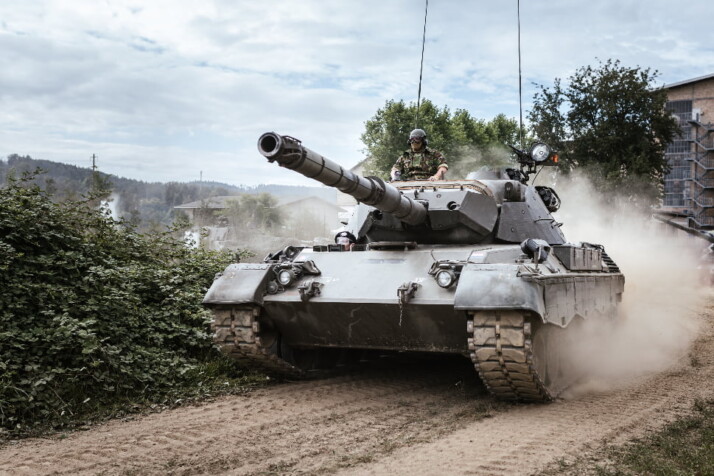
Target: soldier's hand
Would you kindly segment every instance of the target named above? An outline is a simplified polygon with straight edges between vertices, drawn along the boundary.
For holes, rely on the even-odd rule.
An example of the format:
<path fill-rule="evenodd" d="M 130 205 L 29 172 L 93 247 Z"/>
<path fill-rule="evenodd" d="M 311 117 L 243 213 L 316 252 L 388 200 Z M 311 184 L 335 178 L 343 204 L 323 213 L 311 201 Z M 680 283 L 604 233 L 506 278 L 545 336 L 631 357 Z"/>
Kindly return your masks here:
<path fill-rule="evenodd" d="M 440 167 L 437 171 L 433 176 L 429 177 L 429 181 L 433 181 L 444 180 L 444 176 L 446 171 L 446 167 Z"/>

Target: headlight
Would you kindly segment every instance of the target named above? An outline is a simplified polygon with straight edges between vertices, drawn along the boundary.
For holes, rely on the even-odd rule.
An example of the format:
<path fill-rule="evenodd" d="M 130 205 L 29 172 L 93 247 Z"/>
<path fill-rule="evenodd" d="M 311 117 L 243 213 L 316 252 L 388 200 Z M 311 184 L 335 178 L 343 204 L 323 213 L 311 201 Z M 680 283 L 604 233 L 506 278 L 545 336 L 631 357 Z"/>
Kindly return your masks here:
<path fill-rule="evenodd" d="M 453 270 L 449 269 L 441 270 L 436 274 L 436 280 L 438 285 L 443 288 L 447 288 L 451 286 L 456 280 L 456 276 Z"/>
<path fill-rule="evenodd" d="M 278 281 L 281 285 L 286 286 L 290 285 L 294 281 L 296 277 L 295 273 L 290 269 L 283 269 L 278 274 Z"/>
<path fill-rule="evenodd" d="M 551 154 L 551 150 L 549 146 L 543 143 L 535 143 L 531 148 L 530 154 L 532 159 L 537 163 L 547 161 Z"/>

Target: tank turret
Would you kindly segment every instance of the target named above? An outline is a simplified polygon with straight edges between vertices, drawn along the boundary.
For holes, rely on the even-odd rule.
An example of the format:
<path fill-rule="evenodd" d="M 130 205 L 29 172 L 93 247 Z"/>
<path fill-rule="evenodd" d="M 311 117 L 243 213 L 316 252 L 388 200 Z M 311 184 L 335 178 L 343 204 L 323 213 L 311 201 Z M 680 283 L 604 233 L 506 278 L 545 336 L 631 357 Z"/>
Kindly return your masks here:
<path fill-rule="evenodd" d="M 553 207 L 552 199 L 544 203 L 546 197 L 553 197 L 554 191 L 546 187 L 531 187 L 527 185 L 529 175 L 539 165 L 553 165 L 555 156 L 545 144 L 536 144 L 527 152 L 515 149 L 521 169 L 506 169 L 486 175 L 487 179 L 474 178 L 469 180 L 439 181 L 402 181 L 387 183 L 377 177 L 361 177 L 302 145 L 299 139 L 268 131 L 258 139 L 258 150 L 269 160 L 350 195 L 363 204 L 355 212 L 347 225 L 348 230 L 356 237 L 359 243 L 387 242 L 410 242 L 428 244 L 468 244 L 502 242 L 519 243 L 527 239 L 541 239 L 551 244 L 561 244 L 565 241 L 558 224 L 550 214 Z"/>

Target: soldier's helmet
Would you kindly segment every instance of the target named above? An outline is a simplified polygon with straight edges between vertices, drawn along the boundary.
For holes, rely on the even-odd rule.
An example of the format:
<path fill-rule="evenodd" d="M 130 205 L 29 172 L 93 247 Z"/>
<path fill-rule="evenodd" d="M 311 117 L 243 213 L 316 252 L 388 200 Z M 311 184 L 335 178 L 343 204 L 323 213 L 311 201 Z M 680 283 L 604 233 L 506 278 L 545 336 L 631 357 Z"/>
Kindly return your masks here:
<path fill-rule="evenodd" d="M 410 134 L 408 143 L 410 144 L 416 140 L 417 141 L 422 141 L 425 147 L 428 143 L 427 139 L 427 135 L 425 131 L 421 129 L 414 129 Z"/>
<path fill-rule="evenodd" d="M 355 236 L 351 233 L 347 231 L 340 231 L 335 237 L 335 244 L 346 245 L 352 244 L 356 242 Z"/>

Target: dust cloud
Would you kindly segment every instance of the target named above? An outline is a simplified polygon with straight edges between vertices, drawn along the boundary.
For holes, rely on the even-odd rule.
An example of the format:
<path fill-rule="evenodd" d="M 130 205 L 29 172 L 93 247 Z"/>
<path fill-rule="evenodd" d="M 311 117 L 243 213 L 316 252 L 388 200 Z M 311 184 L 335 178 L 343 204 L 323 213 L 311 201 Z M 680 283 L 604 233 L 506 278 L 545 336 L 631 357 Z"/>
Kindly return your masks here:
<path fill-rule="evenodd" d="M 119 208 L 120 196 L 116 193 L 111 193 L 109 198 L 107 200 L 103 200 L 100 205 L 102 209 L 109 212 L 111 217 L 116 221 L 120 220 Z"/>
<path fill-rule="evenodd" d="M 583 176 L 574 176 L 564 180 L 562 176 L 556 188 L 563 202 L 561 210 L 555 214 L 556 219 L 563 222 L 562 230 L 570 242 L 585 241 L 604 245 L 607 253 L 617 264 L 625 276 L 625 290 L 618 316 L 609 325 L 588 321 L 578 328 L 575 344 L 566 352 L 584 378 L 567 393 L 566 398 L 594 391 L 602 391 L 624 386 L 643 376 L 668 369 L 686 359 L 688 350 L 697 332 L 698 314 L 704 283 L 697 269 L 701 262 L 701 255 L 709 243 L 655 221 L 649 214 L 632 209 L 627 199 L 608 200 Z"/>
<path fill-rule="evenodd" d="M 499 145 L 494 145 L 485 149 L 476 147 L 464 146 L 459 148 L 451 157 L 447 157 L 449 168 L 447 179 L 452 180 L 457 180 L 465 178 L 470 173 L 476 171 L 484 167 L 493 168 L 518 167 L 510 158 L 512 153 L 507 149 Z"/>

